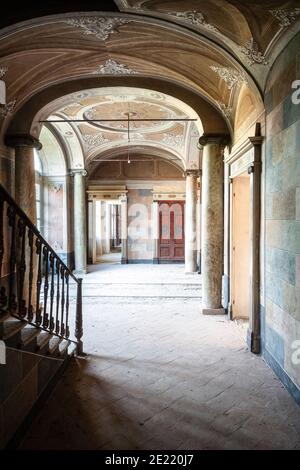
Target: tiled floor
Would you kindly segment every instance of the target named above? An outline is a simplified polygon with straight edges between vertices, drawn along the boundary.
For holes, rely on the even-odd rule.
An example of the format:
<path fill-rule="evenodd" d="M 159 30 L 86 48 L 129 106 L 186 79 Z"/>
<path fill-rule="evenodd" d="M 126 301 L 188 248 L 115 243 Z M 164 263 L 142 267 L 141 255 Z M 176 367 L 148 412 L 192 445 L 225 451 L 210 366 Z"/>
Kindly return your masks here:
<path fill-rule="evenodd" d="M 300 448 L 300 409 L 261 358 L 250 354 L 245 344 L 242 329 L 224 317 L 203 317 L 199 312 L 201 291 L 199 275 L 184 275 L 184 266 L 136 266 L 107 265 L 101 264 L 84 278 L 85 330 L 84 343 L 87 359 L 76 359 L 68 370 L 28 432 L 21 447 L 27 449 L 279 449 Z"/>

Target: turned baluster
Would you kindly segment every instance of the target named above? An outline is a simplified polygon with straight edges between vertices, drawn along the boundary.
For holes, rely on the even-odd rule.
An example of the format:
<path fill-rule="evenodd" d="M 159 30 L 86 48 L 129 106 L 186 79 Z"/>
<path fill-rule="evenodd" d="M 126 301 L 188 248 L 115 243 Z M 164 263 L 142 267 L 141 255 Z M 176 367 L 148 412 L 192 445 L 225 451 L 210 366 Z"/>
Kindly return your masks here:
<path fill-rule="evenodd" d="M 36 241 L 36 253 L 38 257 L 38 263 L 37 280 L 36 287 L 37 285 L 36 294 L 36 317 L 35 321 L 38 326 L 40 326 L 42 322 L 42 314 L 40 304 L 40 297 L 42 278 L 42 243 L 38 238 Z"/>

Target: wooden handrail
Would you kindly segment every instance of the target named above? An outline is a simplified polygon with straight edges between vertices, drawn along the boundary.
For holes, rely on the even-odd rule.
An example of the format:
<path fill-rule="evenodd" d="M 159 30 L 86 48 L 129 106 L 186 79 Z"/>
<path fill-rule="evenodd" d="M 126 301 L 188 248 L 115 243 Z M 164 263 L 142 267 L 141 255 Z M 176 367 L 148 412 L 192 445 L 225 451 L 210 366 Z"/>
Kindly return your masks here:
<path fill-rule="evenodd" d="M 74 342 L 70 339 L 69 316 L 69 285 L 70 277 L 77 285 L 76 313 L 74 337 L 76 338 L 77 352 L 82 355 L 82 337 L 83 333 L 82 324 L 82 280 L 76 277 L 55 251 L 43 237 L 37 228 L 4 187 L 0 183 L 0 308 L 2 314 L 8 312 L 36 327 L 64 339 Z M 4 255 L 8 255 L 8 272 L 2 277 Z M 5 219 L 5 214 L 7 218 L 7 231 L 4 235 Z M 41 294 L 44 298 L 44 307 L 40 306 Z"/>

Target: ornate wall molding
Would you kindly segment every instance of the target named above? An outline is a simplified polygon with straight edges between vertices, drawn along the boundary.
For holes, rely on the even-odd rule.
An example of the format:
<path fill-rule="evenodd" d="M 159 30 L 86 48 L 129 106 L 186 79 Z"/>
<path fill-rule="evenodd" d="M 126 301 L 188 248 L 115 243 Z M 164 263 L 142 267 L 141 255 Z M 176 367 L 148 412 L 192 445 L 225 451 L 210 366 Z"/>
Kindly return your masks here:
<path fill-rule="evenodd" d="M 269 63 L 263 53 L 259 51 L 257 45 L 253 39 L 252 37 L 244 46 L 239 47 L 240 51 L 245 55 L 246 55 L 248 62 L 251 66 L 255 64 L 266 65 Z"/>
<path fill-rule="evenodd" d="M 210 67 L 215 73 L 219 75 L 220 78 L 224 80 L 229 90 L 231 90 L 237 85 L 248 84 L 248 81 L 246 75 L 242 72 L 230 67 L 226 67 L 210 66 Z"/>
<path fill-rule="evenodd" d="M 96 147 L 105 143 L 107 143 L 110 141 L 104 137 L 102 133 L 98 133 L 96 134 L 84 134 L 83 133 L 82 138 L 84 142 L 87 146 L 89 148 Z"/>
<path fill-rule="evenodd" d="M 121 18 L 97 17 L 84 17 L 80 18 L 75 18 L 64 21 L 69 25 L 81 29 L 84 35 L 92 35 L 99 39 L 104 41 L 109 39 L 110 35 L 114 33 L 119 32 L 118 28 L 123 25 L 130 23 L 132 20 Z"/>
<path fill-rule="evenodd" d="M 93 72 L 93 74 L 102 75 L 106 74 L 109 75 L 129 75 L 138 74 L 138 72 L 128 67 L 127 65 L 120 63 L 113 59 L 108 59 L 105 63 L 105 64 L 100 65 L 97 70 Z"/>
<path fill-rule="evenodd" d="M 232 115 L 233 109 L 231 106 L 227 105 L 224 103 L 219 101 L 218 103 L 217 103 L 219 107 L 225 116 L 229 119 L 231 119 Z"/>
<path fill-rule="evenodd" d="M 278 20 L 279 24 L 282 29 L 288 27 L 295 21 L 296 21 L 297 17 L 300 16 L 300 8 L 297 8 L 293 10 L 279 9 L 269 10 L 272 15 Z"/>
<path fill-rule="evenodd" d="M 0 67 L 0 79 L 4 79 L 3 78 L 6 74 L 8 71 L 8 67 L 4 66 L 6 67 Z"/>
<path fill-rule="evenodd" d="M 214 26 L 208 23 L 205 19 L 204 15 L 200 12 L 193 10 L 194 11 L 175 12 L 171 12 L 167 14 L 169 15 L 185 21 L 193 26 L 200 27 L 204 28 L 210 31 L 215 33 L 219 33 L 219 30 Z"/>
<path fill-rule="evenodd" d="M 0 108 L 0 116 L 5 117 L 7 117 L 7 115 L 13 113 L 16 105 L 17 100 L 14 100 L 4 105 L 1 105 Z"/>

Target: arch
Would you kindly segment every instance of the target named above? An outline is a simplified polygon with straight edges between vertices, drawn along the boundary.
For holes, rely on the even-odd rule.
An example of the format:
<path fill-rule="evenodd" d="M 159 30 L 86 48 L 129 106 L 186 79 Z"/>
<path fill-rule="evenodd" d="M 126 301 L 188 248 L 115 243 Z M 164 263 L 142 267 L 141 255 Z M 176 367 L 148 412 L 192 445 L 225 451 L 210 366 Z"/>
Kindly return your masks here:
<path fill-rule="evenodd" d="M 64 153 L 61 145 L 54 133 L 47 127 L 43 125 L 40 136 L 40 141 L 42 144 L 42 148 L 39 152 L 39 156 L 42 163 L 43 175 L 65 175 L 66 173 L 67 167 Z"/>
<path fill-rule="evenodd" d="M 39 111 L 51 102 L 68 94 L 73 93 L 77 93 L 85 89 L 113 86 L 125 86 L 149 89 L 155 91 L 170 95 L 182 101 L 191 107 L 198 115 L 203 125 L 203 129 L 205 133 L 212 133 L 229 134 L 230 131 L 220 111 L 215 108 L 205 99 L 197 93 L 186 87 L 173 82 L 161 79 L 148 78 L 137 76 L 126 76 L 122 77 L 118 76 L 111 77 L 107 76 L 73 80 L 66 82 L 62 82 L 45 88 L 33 96 L 17 111 L 12 120 L 7 131 L 7 135 L 24 134 L 31 134 L 38 137 L 40 127 L 36 119 Z"/>
<path fill-rule="evenodd" d="M 123 157 L 128 155 L 128 148 L 130 149 L 130 154 L 133 155 L 144 153 L 149 157 L 156 157 L 167 161 L 177 167 L 178 169 L 185 170 L 185 162 L 182 156 L 178 153 L 162 146 L 158 148 L 157 144 L 149 143 L 144 143 L 143 145 L 139 145 L 133 144 L 131 146 L 125 145 L 112 147 L 103 152 L 97 155 L 96 151 L 92 158 L 87 160 L 86 165 L 87 169 L 95 160 L 95 158 L 100 157 L 104 161 L 111 158 L 115 158 L 118 156 Z"/>

